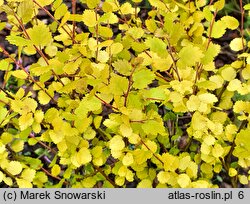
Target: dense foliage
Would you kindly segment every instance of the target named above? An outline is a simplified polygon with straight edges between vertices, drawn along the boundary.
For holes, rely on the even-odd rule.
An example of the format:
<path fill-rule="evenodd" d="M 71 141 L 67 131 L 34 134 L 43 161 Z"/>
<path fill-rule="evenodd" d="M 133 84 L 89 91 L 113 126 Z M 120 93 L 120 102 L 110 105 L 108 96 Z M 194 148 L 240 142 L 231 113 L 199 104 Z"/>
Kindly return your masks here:
<path fill-rule="evenodd" d="M 142 0 L 133 0 L 122 3 L 116 0 L 83 0 L 66 3 L 61 0 L 0 0 L 0 11 L 6 14 L 6 20 L 0 23 L 0 30 L 7 29 L 9 33 L 6 40 L 17 48 L 12 53 L 2 46 L 0 48 L 3 57 L 0 61 L 0 69 L 4 76 L 0 94 L 0 180 L 3 186 L 16 187 L 197 187 L 218 187 L 223 180 L 234 187 L 249 184 L 250 150 L 250 56 L 248 52 L 250 45 L 244 25 L 244 19 L 250 6 L 239 1 L 241 18 L 240 22 L 234 17 L 226 15 L 221 16 L 217 15 L 225 6 L 225 0 L 212 1 L 200 0 L 148 0 L 146 9 L 139 6 Z M 230 43 L 230 48 L 237 55 L 235 60 L 222 66 L 215 66 L 215 60 L 223 48 L 215 41 L 230 30 L 235 30 L 238 34 Z M 41 13 L 49 17 L 49 20 L 41 18 Z M 32 59 L 28 64 L 26 58 Z M 83 12 L 77 8 L 83 8 Z"/>

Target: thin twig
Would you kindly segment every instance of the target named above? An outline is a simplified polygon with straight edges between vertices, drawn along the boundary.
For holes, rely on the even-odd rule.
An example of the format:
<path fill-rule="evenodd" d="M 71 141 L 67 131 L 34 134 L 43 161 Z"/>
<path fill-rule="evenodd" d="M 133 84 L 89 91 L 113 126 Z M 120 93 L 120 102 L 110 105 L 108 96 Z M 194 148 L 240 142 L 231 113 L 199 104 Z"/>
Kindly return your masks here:
<path fill-rule="evenodd" d="M 49 94 L 47 90 L 42 87 L 34 78 L 30 75 L 22 65 L 22 64 L 16 61 L 0 44 L 0 47 L 5 55 L 9 58 L 15 63 L 17 67 L 19 67 L 26 73 L 28 78 L 35 84 L 43 91 L 47 94 L 45 95 L 48 95 L 54 103 L 57 103 L 57 101 Z"/>
<path fill-rule="evenodd" d="M 54 18 L 54 17 L 48 10 L 43 7 L 35 0 L 32 1 L 40 8 L 50 17 L 59 25 L 60 25 L 60 22 Z M 68 29 L 64 29 L 66 28 L 62 25 L 62 28 L 72 40 L 72 42 L 73 40 L 75 44 L 76 43 L 75 39 L 73 37 L 67 30 Z M 69 26 L 66 24 L 67 28 L 72 32 Z"/>
<path fill-rule="evenodd" d="M 75 41 L 75 36 L 76 24 L 75 20 L 73 20 L 73 25 L 72 38 L 72 42 L 74 45 Z M 72 0 L 72 12 L 74 16 L 76 12 L 76 0 Z"/>

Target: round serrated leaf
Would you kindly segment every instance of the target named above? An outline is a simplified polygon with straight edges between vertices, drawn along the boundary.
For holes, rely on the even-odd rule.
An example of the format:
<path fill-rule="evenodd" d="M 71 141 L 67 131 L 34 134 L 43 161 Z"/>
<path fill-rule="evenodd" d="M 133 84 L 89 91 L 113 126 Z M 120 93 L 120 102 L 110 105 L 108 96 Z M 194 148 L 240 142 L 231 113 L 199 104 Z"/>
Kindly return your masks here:
<path fill-rule="evenodd" d="M 243 49 L 246 43 L 246 41 L 244 38 L 242 41 L 242 38 L 234 38 L 230 43 L 230 48 L 234 51 L 239 51 Z"/>
<path fill-rule="evenodd" d="M 13 175 L 17 175 L 21 173 L 22 169 L 22 166 L 20 162 L 16 161 L 10 161 L 9 165 L 8 165 L 6 170 L 11 174 Z"/>
<path fill-rule="evenodd" d="M 93 27 L 96 26 L 97 23 L 96 14 L 94 11 L 90 10 L 85 10 L 83 14 L 82 15 L 82 19 L 85 25 L 89 27 Z"/>

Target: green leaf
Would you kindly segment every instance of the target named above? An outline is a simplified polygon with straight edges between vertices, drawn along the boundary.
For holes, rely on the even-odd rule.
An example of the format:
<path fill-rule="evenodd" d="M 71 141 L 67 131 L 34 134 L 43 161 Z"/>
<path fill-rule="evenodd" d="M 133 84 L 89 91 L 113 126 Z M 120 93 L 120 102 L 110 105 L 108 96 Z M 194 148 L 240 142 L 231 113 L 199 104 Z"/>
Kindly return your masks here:
<path fill-rule="evenodd" d="M 250 3 L 249 3 L 243 6 L 245 7 L 242 7 L 246 10 L 250 10 Z"/>
<path fill-rule="evenodd" d="M 56 164 L 52 167 L 51 172 L 51 174 L 55 177 L 59 175 L 61 171 L 61 169 L 59 165 L 57 164 Z"/>
<path fill-rule="evenodd" d="M 237 74 L 235 69 L 231 67 L 228 67 L 224 68 L 221 72 L 221 76 L 222 76 L 224 80 L 229 81 L 233 81 L 231 80 L 235 79 L 236 75 Z"/>
<path fill-rule="evenodd" d="M 156 23 L 153 19 L 147 19 L 145 22 L 147 28 L 150 32 L 154 33 L 155 32 L 157 28 L 157 24 Z"/>
<path fill-rule="evenodd" d="M 191 180 L 189 176 L 186 174 L 180 174 L 179 176 L 178 174 L 177 182 L 180 186 L 181 188 L 185 188 L 189 187 L 190 183 L 191 185 Z"/>
<path fill-rule="evenodd" d="M 208 49 L 204 52 L 204 56 L 201 60 L 201 61 L 204 65 L 208 64 L 213 61 L 216 56 L 218 55 L 221 49 L 220 45 L 215 44 L 211 43 L 210 42 Z"/>
<path fill-rule="evenodd" d="M 49 95 L 42 90 L 38 92 L 38 99 L 41 105 L 42 103 L 44 105 L 49 103 L 51 99 Z"/>
<path fill-rule="evenodd" d="M 214 8 L 216 8 L 218 10 L 222 10 L 224 8 L 225 4 L 225 0 L 218 0 L 218 1 L 214 3 Z"/>
<path fill-rule="evenodd" d="M 214 103 L 218 101 L 217 97 L 213 94 L 209 93 L 206 93 L 198 95 L 198 97 L 200 100 L 201 101 L 205 103 L 210 104 Z"/>
<path fill-rule="evenodd" d="M 162 1 L 158 0 L 149 0 L 149 2 L 152 6 L 157 8 L 158 9 L 162 10 L 166 10 L 166 6 Z"/>
<path fill-rule="evenodd" d="M 241 158 L 248 158 L 250 155 L 250 145 L 249 140 L 250 130 L 248 129 L 244 129 L 246 130 L 241 130 L 240 133 L 237 134 L 235 141 L 236 146 L 233 152 L 233 155 L 238 157 Z"/>
<path fill-rule="evenodd" d="M 152 188 L 152 181 L 148 179 L 144 179 L 142 180 L 138 183 L 137 188 Z"/>

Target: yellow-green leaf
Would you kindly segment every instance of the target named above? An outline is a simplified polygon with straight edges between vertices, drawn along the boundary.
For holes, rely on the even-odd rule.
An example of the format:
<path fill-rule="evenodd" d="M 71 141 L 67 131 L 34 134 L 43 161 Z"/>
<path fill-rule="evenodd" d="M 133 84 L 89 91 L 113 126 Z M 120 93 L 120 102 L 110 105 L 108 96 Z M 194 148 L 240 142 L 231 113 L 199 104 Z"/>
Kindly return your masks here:
<path fill-rule="evenodd" d="M 20 162 L 16 161 L 10 161 L 10 163 L 8 165 L 6 170 L 11 174 L 15 176 L 16 175 L 20 174 L 22 170 L 22 164 Z"/>
<path fill-rule="evenodd" d="M 100 0 L 86 0 L 86 1 L 88 8 L 92 9 L 97 7 L 97 6 L 100 2 Z"/>
<path fill-rule="evenodd" d="M 134 163 L 134 159 L 132 153 L 128 153 L 123 157 L 122 161 L 123 165 L 128 166 Z"/>
<path fill-rule="evenodd" d="M 180 186 L 182 188 L 187 188 L 190 184 L 191 182 L 190 177 L 186 174 L 180 174 L 179 176 L 178 174 L 177 182 Z"/>
<path fill-rule="evenodd" d="M 196 62 L 199 62 L 204 55 L 199 47 L 194 46 L 190 45 L 188 45 L 180 50 L 179 55 L 180 59 L 177 63 L 183 65 L 180 67 L 187 66 L 191 66 L 195 65 Z"/>
<path fill-rule="evenodd" d="M 29 169 L 24 169 L 22 172 L 21 177 L 25 180 L 31 182 L 32 182 L 35 176 L 36 172 L 34 169 L 27 168 Z"/>
<path fill-rule="evenodd" d="M 16 181 L 19 188 L 32 188 L 33 186 L 31 182 L 24 179 L 22 179 L 16 178 Z"/>
<path fill-rule="evenodd" d="M 120 10 L 123 15 L 130 14 L 132 14 L 134 11 L 130 3 L 127 2 L 125 3 L 121 6 Z"/>
<path fill-rule="evenodd" d="M 246 43 L 246 41 L 244 38 L 242 42 L 242 38 L 234 38 L 230 43 L 230 48 L 234 51 L 239 51 L 243 49 Z"/>
<path fill-rule="evenodd" d="M 90 152 L 90 150 L 85 147 L 82 148 L 78 151 L 80 152 L 77 152 L 76 158 L 78 163 L 81 165 L 84 165 L 88 163 L 92 160 L 92 156 Z"/>
<path fill-rule="evenodd" d="M 219 38 L 223 36 L 226 31 L 226 27 L 227 28 L 225 23 L 223 21 L 219 20 L 215 22 L 214 22 L 213 26 L 209 28 L 209 32 L 208 30 L 209 33 L 211 28 L 212 29 L 211 36 L 211 37 L 215 38 Z"/>
<path fill-rule="evenodd" d="M 223 16 L 221 19 L 222 22 L 226 24 L 224 25 L 228 26 L 226 27 L 233 30 L 238 28 L 239 27 L 239 23 L 237 19 L 231 16 Z"/>
<path fill-rule="evenodd" d="M 218 101 L 217 97 L 213 94 L 209 93 L 206 93 L 198 95 L 198 97 L 200 100 L 201 101 L 205 103 L 210 104 L 214 103 Z"/>
<path fill-rule="evenodd" d="M 21 2 L 18 7 L 17 12 L 18 16 L 22 19 L 23 23 L 25 23 L 29 22 L 32 18 L 33 11 L 34 7 L 33 1 L 31 0 L 26 0 L 22 2 Z"/>
<path fill-rule="evenodd" d="M 51 99 L 48 94 L 41 90 L 41 91 L 38 92 L 38 99 L 41 105 L 42 104 L 43 105 L 48 104 Z"/>
<path fill-rule="evenodd" d="M 171 177 L 169 172 L 162 171 L 158 173 L 157 178 L 160 183 L 163 184 L 168 182 L 170 178 Z"/>
<path fill-rule="evenodd" d="M 61 170 L 60 166 L 57 164 L 56 164 L 52 167 L 51 172 L 51 174 L 56 177 L 57 176 L 60 174 Z"/>
<path fill-rule="evenodd" d="M 49 5 L 56 0 L 36 0 L 37 3 L 38 1 L 39 5 L 41 5 L 43 7 Z"/>
<path fill-rule="evenodd" d="M 25 71 L 21 70 L 15 70 L 14 72 L 13 70 L 11 74 L 15 77 L 21 79 L 25 79 L 29 76 L 28 75 Z"/>
<path fill-rule="evenodd" d="M 233 168 L 229 168 L 229 176 L 232 177 L 236 176 L 238 174 L 237 170 Z"/>
<path fill-rule="evenodd" d="M 147 87 L 155 78 L 155 76 L 153 72 L 147 69 L 143 69 L 139 71 L 134 73 L 133 78 L 134 84 L 133 82 L 133 87 L 138 89 L 142 89 Z"/>
<path fill-rule="evenodd" d="M 29 34 L 30 38 L 34 45 L 41 46 L 45 46 L 51 43 L 52 39 L 52 35 L 48 27 L 44 24 L 40 24 L 38 25 L 34 25 L 34 27 L 30 29 L 27 30 L 28 34 Z"/>
<path fill-rule="evenodd" d="M 118 135 L 114 136 L 110 141 L 110 142 L 109 146 L 111 150 L 116 151 L 122 150 L 125 146 L 125 142 L 124 142 L 122 137 Z"/>
<path fill-rule="evenodd" d="M 138 183 L 137 188 L 152 188 L 152 181 L 148 179 L 144 179 L 142 180 Z"/>
<path fill-rule="evenodd" d="M 111 51 L 111 55 L 114 55 L 120 53 L 123 49 L 123 45 L 121 43 L 117 42 L 118 43 L 113 43 L 110 47 Z"/>
<path fill-rule="evenodd" d="M 96 19 L 96 13 L 92 10 L 85 10 L 82 16 L 82 19 L 85 25 L 89 27 L 93 27 L 96 26 L 96 25 L 98 21 Z"/>
<path fill-rule="evenodd" d="M 30 126 L 31 126 L 34 120 L 33 115 L 32 113 L 26 113 L 28 114 L 21 115 L 19 119 L 19 122 L 20 130 L 24 130 Z"/>
<path fill-rule="evenodd" d="M 235 69 L 231 67 L 228 67 L 224 69 L 221 71 L 221 76 L 222 76 L 224 80 L 229 81 L 233 80 L 234 78 L 235 80 L 236 75 L 236 71 Z"/>

